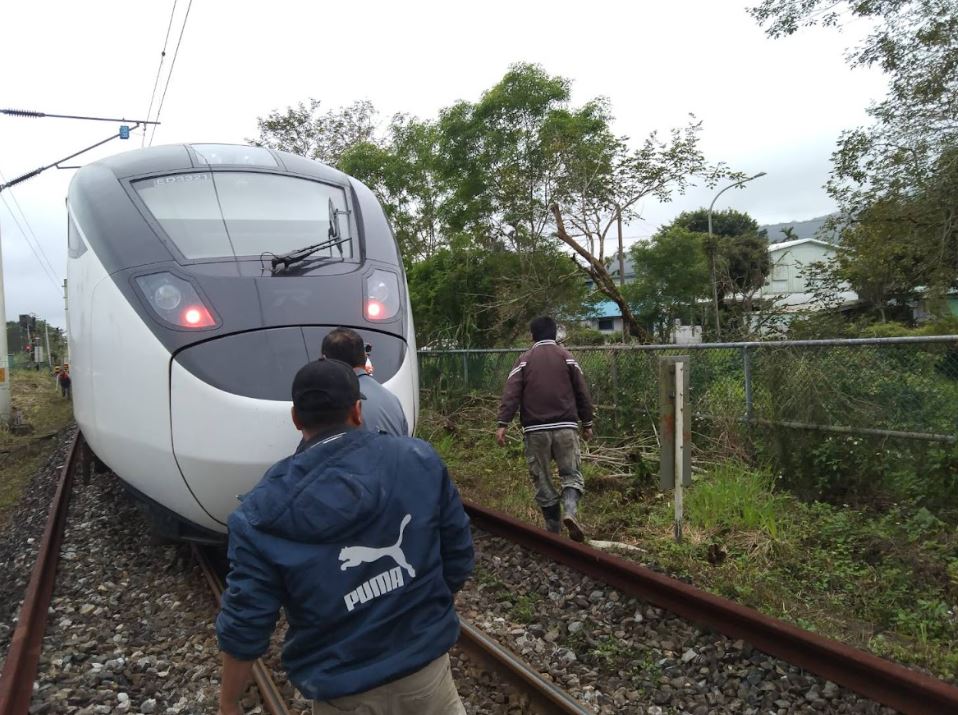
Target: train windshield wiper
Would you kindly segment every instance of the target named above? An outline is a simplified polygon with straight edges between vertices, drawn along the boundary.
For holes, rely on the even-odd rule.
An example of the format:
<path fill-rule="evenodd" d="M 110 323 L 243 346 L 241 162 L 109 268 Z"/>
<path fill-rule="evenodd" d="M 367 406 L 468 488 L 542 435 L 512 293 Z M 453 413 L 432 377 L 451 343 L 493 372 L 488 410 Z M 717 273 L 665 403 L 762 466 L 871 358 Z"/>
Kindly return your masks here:
<path fill-rule="evenodd" d="M 275 256 L 271 259 L 272 273 L 275 274 L 280 271 L 285 270 L 295 265 L 303 262 L 316 253 L 327 248 L 337 247 L 341 259 L 343 256 L 342 244 L 347 243 L 352 239 L 348 238 L 340 238 L 330 239 L 326 241 L 296 249 L 287 253 Z"/>
<path fill-rule="evenodd" d="M 337 209 L 331 197 L 328 202 L 329 227 L 327 240 L 298 249 L 271 258 L 272 273 L 276 274 L 278 270 L 287 270 L 290 266 L 301 263 L 314 254 L 321 250 L 335 246 L 338 250 L 340 259 L 344 259 L 342 244 L 351 241 L 350 237 L 342 237 L 339 225 L 339 214 L 349 215 L 349 211 Z"/>

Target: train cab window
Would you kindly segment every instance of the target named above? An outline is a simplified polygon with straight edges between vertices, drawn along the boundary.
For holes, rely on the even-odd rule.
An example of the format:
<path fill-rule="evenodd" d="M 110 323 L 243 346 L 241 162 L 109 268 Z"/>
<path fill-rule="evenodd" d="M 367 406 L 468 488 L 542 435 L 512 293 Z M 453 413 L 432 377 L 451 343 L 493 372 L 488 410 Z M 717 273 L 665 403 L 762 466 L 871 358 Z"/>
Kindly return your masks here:
<path fill-rule="evenodd" d="M 345 193 L 342 188 L 295 177 L 239 171 L 207 171 L 153 178 L 135 182 L 134 187 L 150 212 L 186 259 L 203 259 L 229 257 L 260 257 L 263 253 L 280 254 L 329 240 L 332 221 L 336 222 L 339 236 L 346 239 L 337 246 L 331 246 L 314 255 L 318 258 L 352 259 L 353 251 Z"/>
<path fill-rule="evenodd" d="M 87 247 L 81 236 L 79 231 L 72 217 L 68 217 L 68 254 L 70 258 L 78 258 L 87 251 Z"/>

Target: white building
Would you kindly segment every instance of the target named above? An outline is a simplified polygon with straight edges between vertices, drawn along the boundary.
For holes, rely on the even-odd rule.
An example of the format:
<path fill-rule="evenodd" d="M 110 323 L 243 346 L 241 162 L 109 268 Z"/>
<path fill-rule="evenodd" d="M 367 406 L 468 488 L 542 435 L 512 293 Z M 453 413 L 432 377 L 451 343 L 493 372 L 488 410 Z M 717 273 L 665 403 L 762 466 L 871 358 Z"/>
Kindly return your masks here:
<path fill-rule="evenodd" d="M 821 309 L 814 302 L 814 296 L 810 290 L 804 272 L 810 265 L 817 262 L 824 263 L 835 256 L 838 249 L 836 245 L 815 238 L 806 238 L 770 244 L 768 248 L 771 268 L 765 285 L 759 292 L 757 297 L 773 301 L 790 312 Z M 849 288 L 839 294 L 843 306 L 857 302 L 858 295 Z"/>

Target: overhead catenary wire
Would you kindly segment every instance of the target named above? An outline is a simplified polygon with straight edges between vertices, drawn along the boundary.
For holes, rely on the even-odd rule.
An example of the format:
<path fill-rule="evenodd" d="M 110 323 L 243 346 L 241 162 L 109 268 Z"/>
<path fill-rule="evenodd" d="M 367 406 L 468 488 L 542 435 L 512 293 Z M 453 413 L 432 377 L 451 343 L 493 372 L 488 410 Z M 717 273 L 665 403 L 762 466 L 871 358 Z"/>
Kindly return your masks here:
<path fill-rule="evenodd" d="M 178 0 L 174 0 L 163 45 L 154 83 L 154 86 L 152 90 L 150 102 L 146 118 L 149 119 L 154 103 L 163 65 L 165 59 L 168 42 Z M 145 146 L 146 136 L 146 128 L 145 126 L 141 142 L 141 147 Z"/>
<path fill-rule="evenodd" d="M 181 43 L 192 5 L 192 0 L 189 0 L 189 2 L 180 31 L 164 87 L 156 113 L 155 120 L 158 121 L 164 105 L 165 99 L 173 73 Z M 156 125 L 154 125 L 151 134 L 149 144 L 151 147 L 155 136 Z"/>
<path fill-rule="evenodd" d="M 45 275 L 51 282 L 58 295 L 60 294 L 60 286 L 44 264 L 39 255 L 37 250 L 31 242 L 29 238 L 6 199 L 7 198 L 0 193 L 0 199 L 3 203 L 17 227 L 20 231 Z"/>
<path fill-rule="evenodd" d="M 56 271 L 48 257 L 30 223 L 18 200 L 12 191 L 9 191 L 10 197 L 17 208 L 23 221 L 27 228 L 43 259 L 41 263 L 45 263 L 44 267 L 49 269 L 48 274 L 55 279 L 56 277 Z M 0 170 L 0 181 L 5 183 L 6 179 Z M 13 217 L 13 213 L 6 201 L 4 196 L 4 202 Z M 26 233 L 24 235 L 26 239 Z"/>

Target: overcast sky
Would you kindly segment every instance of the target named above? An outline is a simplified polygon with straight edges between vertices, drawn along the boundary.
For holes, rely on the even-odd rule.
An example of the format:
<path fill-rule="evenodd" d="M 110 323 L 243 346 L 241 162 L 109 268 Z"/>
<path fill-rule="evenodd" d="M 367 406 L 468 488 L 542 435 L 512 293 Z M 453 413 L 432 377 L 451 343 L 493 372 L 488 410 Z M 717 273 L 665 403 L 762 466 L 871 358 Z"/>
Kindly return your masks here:
<path fill-rule="evenodd" d="M 747 211 L 762 223 L 807 219 L 830 212 L 835 207 L 822 189 L 830 166 L 830 155 L 840 131 L 865 122 L 865 106 L 885 93 L 879 72 L 846 69 L 843 50 L 865 27 L 850 27 L 845 34 L 815 29 L 785 40 L 769 40 L 747 14 L 743 0 L 674 0 L 622 2 L 400 2 L 328 3 L 297 1 L 193 0 L 153 144 L 184 142 L 240 142 L 255 134 L 256 117 L 312 96 L 333 107 L 364 98 L 373 101 L 384 119 L 399 110 L 428 118 L 458 99 L 475 100 L 516 61 L 540 62 L 549 72 L 573 79 L 574 104 L 601 95 L 611 99 L 618 132 L 636 138 L 684 124 L 690 111 L 704 121 L 702 144 L 708 158 L 747 172 L 769 172 L 744 189 L 725 193 L 717 205 Z M 0 32 L 0 107 L 59 113 L 142 118 L 147 112 L 174 0 L 6 2 Z M 52 170 L 0 194 L 17 214 L 19 227 L 2 201 L 0 211 L 7 317 L 29 312 L 63 325 L 62 281 L 66 262 L 64 199 L 72 171 Z M 21 119 L 0 115 L 0 171 L 7 181 L 116 132 L 116 125 L 49 119 Z M 626 228 L 629 237 L 645 237 L 682 210 L 708 204 L 713 192 L 697 190 L 664 206 L 650 201 L 641 207 L 644 219 Z M 189 0 L 178 0 L 158 92 L 162 92 Z M 80 158 L 83 162 L 140 146 L 140 134 L 127 142 L 113 142 Z M 54 276 L 45 274 L 20 229 L 37 238 Z"/>

